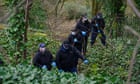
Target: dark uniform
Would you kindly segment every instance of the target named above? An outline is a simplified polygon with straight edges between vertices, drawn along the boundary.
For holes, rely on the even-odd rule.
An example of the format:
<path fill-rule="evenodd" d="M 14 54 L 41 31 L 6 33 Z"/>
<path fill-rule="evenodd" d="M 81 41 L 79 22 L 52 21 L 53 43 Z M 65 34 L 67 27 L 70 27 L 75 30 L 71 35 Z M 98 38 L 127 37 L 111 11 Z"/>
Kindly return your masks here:
<path fill-rule="evenodd" d="M 91 46 L 94 44 L 98 35 L 98 34 L 102 34 L 101 35 L 100 39 L 103 45 L 105 46 L 106 44 L 106 37 L 103 30 L 104 30 L 105 24 L 104 18 L 103 20 L 101 13 L 100 15 L 100 13 L 98 14 L 93 18 L 91 22 L 92 26 L 92 30 L 91 39 Z"/>
<path fill-rule="evenodd" d="M 0 58 L 0 65 L 3 65 L 4 63 Z"/>
<path fill-rule="evenodd" d="M 67 41 L 65 41 L 60 48 L 56 55 L 56 63 L 59 70 L 61 70 L 61 69 L 66 72 L 77 72 L 77 68 L 78 60 L 79 58 L 83 60 L 85 60 L 84 56 L 80 54 L 79 50 L 78 50 L 74 47 L 68 44 L 70 43 Z"/>
<path fill-rule="evenodd" d="M 82 51 L 82 35 L 78 32 L 74 31 L 77 33 L 75 35 L 71 34 L 69 35 L 68 40 L 70 43 L 72 45 L 77 48 L 81 53 Z"/>
<path fill-rule="evenodd" d="M 45 48 L 45 52 L 43 53 L 39 51 L 37 52 L 33 59 L 33 64 L 38 67 L 41 68 L 45 65 L 46 67 L 47 65 L 47 69 L 50 70 L 51 70 L 52 67 L 51 64 L 53 60 L 53 57 L 50 51 L 46 49 Z"/>
<path fill-rule="evenodd" d="M 79 30 L 83 38 L 83 42 L 82 40 L 83 44 L 83 53 L 86 54 L 87 48 L 88 39 L 91 29 L 91 25 L 89 21 L 88 22 L 88 18 L 87 20 L 83 22 L 82 19 L 82 17 L 77 24 L 76 27 L 77 30 Z M 85 32 L 85 34 L 84 36 L 82 32 Z M 86 18 L 86 17 L 85 16 L 85 18 Z"/>
<path fill-rule="evenodd" d="M 0 58 L 0 66 L 4 64 L 4 63 Z M 3 78 L 0 77 L 0 84 L 4 84 L 2 82 Z"/>

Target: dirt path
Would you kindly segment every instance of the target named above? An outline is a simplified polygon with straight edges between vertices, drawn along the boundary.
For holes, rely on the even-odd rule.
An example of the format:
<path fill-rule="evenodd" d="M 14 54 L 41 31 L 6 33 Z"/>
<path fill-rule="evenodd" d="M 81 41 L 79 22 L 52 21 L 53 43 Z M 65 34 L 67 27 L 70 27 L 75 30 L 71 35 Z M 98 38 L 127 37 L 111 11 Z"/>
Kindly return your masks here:
<path fill-rule="evenodd" d="M 61 24 L 54 29 L 53 28 L 53 32 L 54 36 L 53 37 L 57 40 L 58 40 L 62 41 L 66 39 L 71 32 L 71 30 L 75 27 L 76 23 L 76 21 L 74 20 L 70 20 L 72 21 L 66 21 Z"/>

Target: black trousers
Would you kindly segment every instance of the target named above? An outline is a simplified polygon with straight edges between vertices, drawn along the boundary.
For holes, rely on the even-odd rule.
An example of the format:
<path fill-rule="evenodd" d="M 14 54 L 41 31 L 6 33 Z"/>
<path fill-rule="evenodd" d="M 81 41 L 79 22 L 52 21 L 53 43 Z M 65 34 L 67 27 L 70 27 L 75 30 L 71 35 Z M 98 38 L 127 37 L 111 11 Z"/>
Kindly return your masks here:
<path fill-rule="evenodd" d="M 82 47 L 82 51 L 84 55 L 86 54 L 87 50 L 88 40 L 88 36 L 84 36 L 86 37 L 83 37 Z"/>
<path fill-rule="evenodd" d="M 95 42 L 98 35 L 101 34 L 101 37 L 100 38 L 101 42 L 105 47 L 106 43 L 106 36 L 103 31 L 104 30 L 100 30 L 100 32 L 96 31 L 92 31 L 91 38 L 91 46 L 94 45 Z"/>
<path fill-rule="evenodd" d="M 62 70 L 65 72 L 77 73 L 78 71 L 77 72 L 77 67 L 74 67 L 70 68 L 63 68 Z"/>
<path fill-rule="evenodd" d="M 82 43 L 75 43 L 74 47 L 76 47 L 81 53 L 82 51 Z"/>

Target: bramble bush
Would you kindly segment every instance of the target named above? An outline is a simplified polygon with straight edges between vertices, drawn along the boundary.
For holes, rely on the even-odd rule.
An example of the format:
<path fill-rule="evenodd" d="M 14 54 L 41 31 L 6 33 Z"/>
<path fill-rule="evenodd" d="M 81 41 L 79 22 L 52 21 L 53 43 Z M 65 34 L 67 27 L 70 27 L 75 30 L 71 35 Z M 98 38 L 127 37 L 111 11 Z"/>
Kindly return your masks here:
<path fill-rule="evenodd" d="M 37 32 L 29 31 L 30 33 L 28 35 L 28 42 L 25 44 L 23 44 L 27 46 L 27 55 L 28 55 L 26 60 L 21 60 L 23 59 L 18 60 L 21 62 L 25 62 L 26 61 L 28 63 L 32 62 L 30 61 L 34 55 L 35 53 L 38 49 L 39 44 L 41 43 L 45 43 L 47 48 L 52 52 L 52 53 L 54 57 L 56 53 L 56 49 L 57 51 L 60 45 L 60 42 L 57 41 L 52 39 L 53 38 L 49 38 L 49 36 L 45 33 L 40 32 L 42 31 L 38 32 L 40 31 Z M 0 43 L 1 44 L 0 49 L 1 53 L 0 54 L 0 58 L 4 59 L 4 60 L 8 65 L 8 63 L 12 64 L 16 64 L 15 63 L 16 60 L 12 60 L 14 59 L 14 55 L 13 57 L 12 55 L 17 53 L 13 52 L 10 51 L 12 51 L 11 48 L 12 47 L 16 46 L 13 44 L 15 43 L 11 44 L 13 43 L 9 44 L 7 44 L 7 38 L 5 38 L 7 34 L 6 35 L 6 30 L 2 30 L 0 33 L 1 36 Z M 9 52 L 11 53 L 8 53 Z"/>
<path fill-rule="evenodd" d="M 133 49 L 135 45 L 134 39 L 127 39 L 123 40 L 121 38 L 109 40 L 109 44 L 110 42 L 114 48 L 113 48 L 110 46 L 106 47 L 108 48 L 103 47 L 97 43 L 92 49 L 89 49 L 89 54 L 87 56 L 90 62 L 92 62 L 87 66 L 89 67 L 84 67 L 82 73 L 85 73 L 87 76 L 92 77 L 94 74 L 98 79 L 98 74 L 101 74 L 101 78 L 105 76 L 107 77 L 107 81 L 115 81 L 111 83 L 114 84 L 124 84 L 127 78 L 128 73 L 128 69 L 130 61 L 132 55 Z M 139 67 L 138 65 L 140 64 L 138 60 L 139 60 L 140 55 L 138 53 L 136 60 L 135 67 L 133 73 L 134 74 L 133 77 L 132 82 L 136 82 L 135 83 L 139 81 L 139 76 L 138 74 L 140 73 L 138 69 L 139 69 Z M 128 42 L 129 41 L 131 42 Z"/>
<path fill-rule="evenodd" d="M 88 78 L 87 78 L 82 74 L 77 75 L 69 73 L 65 73 L 63 72 L 61 73 L 57 72 L 57 69 L 54 69 L 51 71 L 44 70 L 36 68 L 31 65 L 27 65 L 19 64 L 15 66 L 8 66 L 0 68 L 0 75 L 1 73 L 0 77 L 2 78 L 3 84 L 13 84 L 11 83 L 18 84 L 75 84 L 73 83 L 80 84 L 87 84 L 92 83 L 92 84 L 96 83 L 95 81 L 91 80 Z"/>
<path fill-rule="evenodd" d="M 47 44 L 47 48 L 52 52 L 54 57 L 61 43 L 50 38 L 45 34 L 40 32 L 34 33 L 36 32 L 30 32 L 29 37 L 28 44 L 27 42 L 28 50 L 28 58 L 26 62 L 25 61 L 21 61 L 21 63 L 15 66 L 14 66 L 10 64 L 14 64 L 12 62 L 8 60 L 10 58 L 3 55 L 5 54 L 1 53 L 0 57 L 6 62 L 5 66 L 0 67 L 0 74 L 2 74 L 0 77 L 3 78 L 3 83 L 5 83 L 7 84 L 8 81 L 13 82 L 17 81 L 17 84 L 21 82 L 25 83 L 26 84 L 24 81 L 29 81 L 34 84 L 37 83 L 42 83 L 42 81 L 47 82 L 46 84 L 52 83 L 55 84 L 62 83 L 62 81 L 65 81 L 65 84 L 67 83 L 70 84 L 74 83 L 79 84 L 90 84 L 88 83 L 95 84 L 124 84 L 127 78 L 128 71 L 129 61 L 131 57 L 133 49 L 135 45 L 135 43 L 133 39 L 131 40 L 132 39 L 123 40 L 119 38 L 116 40 L 117 39 L 108 40 L 110 44 L 112 44 L 113 47 L 108 46 L 107 48 L 103 47 L 102 47 L 100 42 L 98 43 L 99 40 L 97 38 L 97 41 L 94 47 L 93 48 L 89 48 L 88 46 L 88 51 L 87 56 L 86 56 L 90 63 L 87 65 L 82 64 L 84 63 L 79 63 L 78 67 L 79 73 L 79 74 L 75 76 L 75 75 L 68 73 L 61 73 L 61 74 L 57 72 L 57 69 L 52 69 L 52 71 L 45 71 L 38 69 L 30 64 L 31 62 L 32 57 L 37 49 L 39 43 L 44 42 Z M 140 56 L 138 52 L 138 54 L 133 72 L 133 76 L 132 81 L 137 82 L 139 82 L 139 77 L 140 79 L 139 72 L 139 67 L 140 61 L 139 63 Z M 4 38 L 3 36 L 3 42 L 1 43 L 4 43 Z M 22 75 L 24 74 L 28 74 L 26 76 Z M 14 78 L 15 77 L 18 79 L 13 80 Z M 24 80 L 19 80 L 19 79 L 23 79 Z M 12 57 L 11 60 L 13 60 Z M 15 75 L 13 74 L 16 73 Z"/>
<path fill-rule="evenodd" d="M 53 68 L 52 71 L 47 71 L 39 69 L 35 67 L 28 63 L 21 63 L 17 65 L 13 66 L 14 65 L 7 65 L 0 68 L 0 74 L 2 74 L 0 77 L 3 78 L 3 82 L 4 84 L 11 83 L 15 83 L 20 84 L 18 83 L 27 84 L 58 84 L 58 83 L 62 84 L 66 83 L 64 84 L 124 84 L 126 80 L 127 76 L 129 61 L 133 50 L 134 44 L 126 44 L 126 41 L 116 40 L 114 39 L 109 41 L 113 44 L 114 48 L 113 48 L 109 46 L 108 48 L 101 47 L 101 45 L 97 43 L 96 44 L 93 48 L 89 49 L 88 47 L 89 50 L 86 57 L 88 58 L 90 63 L 87 65 L 85 65 L 82 63 L 78 65 L 79 74 L 77 75 L 72 74 L 70 73 L 66 73 L 62 72 L 62 73 L 57 72 L 57 69 Z M 41 42 L 42 40 L 48 42 L 50 41 L 44 40 L 41 38 L 45 38 L 44 36 L 40 36 L 41 39 L 33 40 L 32 39 L 33 44 L 31 45 L 35 45 L 37 44 L 36 42 Z M 132 82 L 133 81 L 138 83 L 139 75 L 134 73 Z M 136 61 L 136 65 L 134 71 L 138 71 L 136 72 L 139 73 L 138 68 L 139 70 L 139 61 Z M 55 49 L 56 43 L 54 47 L 55 48 L 49 48 L 52 50 L 57 51 L 56 47 Z M 139 59 L 139 56 L 136 58 Z M 35 38 L 36 36 L 31 39 Z M 30 60 L 29 58 L 28 62 Z M 52 42 L 51 40 L 50 43 Z M 33 49 L 36 47 L 32 48 Z"/>

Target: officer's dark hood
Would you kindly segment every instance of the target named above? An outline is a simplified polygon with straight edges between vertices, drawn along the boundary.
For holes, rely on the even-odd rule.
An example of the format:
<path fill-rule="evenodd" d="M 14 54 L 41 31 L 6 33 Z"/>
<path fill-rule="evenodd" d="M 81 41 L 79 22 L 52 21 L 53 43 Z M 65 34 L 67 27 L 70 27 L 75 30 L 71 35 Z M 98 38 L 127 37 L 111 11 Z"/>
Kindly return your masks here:
<path fill-rule="evenodd" d="M 64 41 L 62 44 L 60 49 L 63 51 L 66 51 L 70 49 L 70 45 L 69 41 Z"/>

